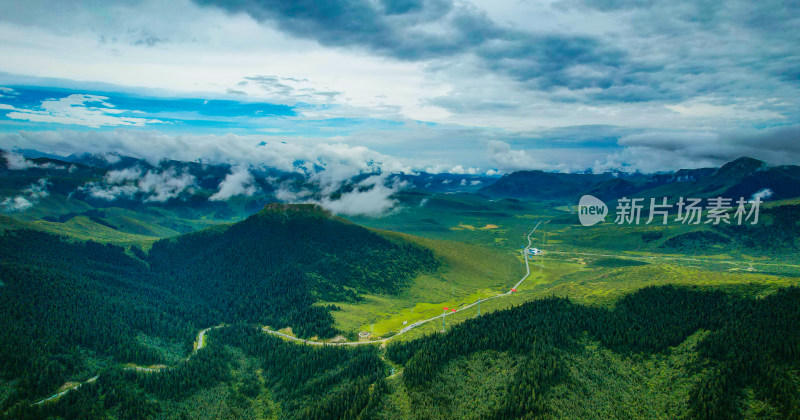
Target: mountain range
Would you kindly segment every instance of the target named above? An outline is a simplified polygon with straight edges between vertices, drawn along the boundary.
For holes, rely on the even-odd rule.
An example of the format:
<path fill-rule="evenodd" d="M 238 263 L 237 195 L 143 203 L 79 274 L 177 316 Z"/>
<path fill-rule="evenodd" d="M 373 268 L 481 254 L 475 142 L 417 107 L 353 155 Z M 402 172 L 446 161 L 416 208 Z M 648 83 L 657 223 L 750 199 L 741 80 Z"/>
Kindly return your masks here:
<path fill-rule="evenodd" d="M 746 157 L 716 168 L 682 170 L 667 174 L 565 174 L 536 171 L 514 172 L 479 190 L 490 178 L 468 175 L 423 173 L 380 177 L 385 184 L 371 184 L 374 174 L 360 174 L 329 189 L 303 174 L 250 168 L 242 186 L 251 193 L 213 199 L 237 171 L 234 166 L 166 161 L 155 164 L 131 158 L 86 155 L 65 160 L 47 156 L 0 159 L 0 200 L 8 214 L 0 216 L 0 389 L 0 418 L 205 418 L 214 413 L 230 418 L 589 418 L 593 417 L 790 418 L 797 413 L 798 290 L 796 286 L 800 206 L 795 199 L 766 205 L 759 225 L 683 225 L 622 227 L 608 222 L 587 230 L 563 206 L 585 193 L 611 200 L 624 196 L 759 196 L 774 200 L 798 197 L 798 166 L 773 166 Z M 285 184 L 310 190 L 311 197 L 359 195 L 365 199 L 380 185 L 400 209 L 362 226 L 320 205 L 273 202 Z M 526 242 L 545 251 L 545 257 L 519 258 Z"/>
<path fill-rule="evenodd" d="M 762 161 L 746 157 L 742 157 L 717 168 L 682 169 L 673 173 L 645 174 L 606 173 L 602 174 L 570 174 L 539 171 L 520 171 L 505 175 L 492 184 L 483 188 L 478 192 L 493 197 L 508 197 L 521 199 L 569 202 L 576 203 L 582 195 L 589 194 L 606 201 L 632 196 L 648 198 L 665 197 L 694 197 L 703 198 L 720 196 L 735 199 L 742 197 L 749 199 L 758 193 L 763 199 L 777 200 L 800 197 L 800 165 L 770 165 Z"/>
<path fill-rule="evenodd" d="M 563 173 L 534 170 L 508 173 L 499 178 L 480 175 L 420 172 L 404 174 L 367 173 L 321 183 L 313 173 L 289 172 L 263 167 L 240 168 L 231 165 L 165 160 L 154 164 L 145 160 L 111 154 L 103 155 L 86 154 L 63 157 L 26 150 L 27 156 L 0 151 L 7 158 L 0 161 L 0 211 L 28 220 L 43 218 L 52 222 L 63 222 L 82 215 L 116 226 L 125 223 L 115 223 L 104 217 L 105 209 L 125 209 L 135 211 L 150 209 L 180 215 L 182 220 L 210 217 L 217 220 L 237 220 L 254 213 L 266 203 L 280 201 L 330 203 L 331 208 L 353 215 L 359 214 L 358 203 L 368 199 L 384 200 L 377 212 L 387 211 L 389 206 L 403 203 L 402 191 L 420 194 L 422 198 L 441 193 L 477 193 L 488 197 L 574 203 L 584 194 L 594 195 L 604 201 L 612 201 L 624 197 L 708 197 L 751 198 L 757 194 L 765 201 L 800 197 L 800 165 L 774 165 L 744 156 L 717 168 L 682 169 L 671 173 Z M 174 220 L 161 228 L 181 232 L 191 231 L 198 226 L 186 226 Z M 129 232 L 148 234 L 148 229 L 135 229 Z M 343 198 L 347 198 L 349 205 L 338 205 Z M 367 197 L 361 195 L 368 192 L 377 193 Z"/>
<path fill-rule="evenodd" d="M 0 413 L 22 400 L 33 401 L 45 396 L 98 360 L 147 365 L 172 362 L 174 358 L 155 351 L 151 341 L 177 344 L 179 353 L 185 353 L 198 329 L 213 325 L 243 323 L 292 329 L 297 336 L 328 338 L 343 332 L 335 330 L 331 313 L 336 306 L 315 304 L 322 301 L 358 302 L 365 293 L 400 294 L 419 273 L 435 273 L 440 267 L 439 259 L 430 249 L 348 222 L 315 205 L 271 204 L 241 222 L 220 225 L 155 242 L 147 250 L 135 245 L 128 248 L 91 241 L 83 242 L 35 230 L 13 228 L 0 235 L 0 304 L 3 308 L 0 318 L 0 377 L 16 380 L 13 393 L 0 398 Z M 146 343 L 136 338 L 143 336 L 150 337 Z"/>

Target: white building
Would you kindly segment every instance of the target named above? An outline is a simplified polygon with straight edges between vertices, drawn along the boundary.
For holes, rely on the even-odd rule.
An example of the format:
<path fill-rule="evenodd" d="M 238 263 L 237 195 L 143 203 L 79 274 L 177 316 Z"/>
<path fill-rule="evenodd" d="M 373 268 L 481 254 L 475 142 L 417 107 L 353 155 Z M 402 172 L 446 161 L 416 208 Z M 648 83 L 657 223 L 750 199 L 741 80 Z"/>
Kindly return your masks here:
<path fill-rule="evenodd" d="M 537 248 L 529 248 L 528 251 L 528 255 L 530 256 L 534 256 L 542 254 L 542 250 L 540 250 Z"/>

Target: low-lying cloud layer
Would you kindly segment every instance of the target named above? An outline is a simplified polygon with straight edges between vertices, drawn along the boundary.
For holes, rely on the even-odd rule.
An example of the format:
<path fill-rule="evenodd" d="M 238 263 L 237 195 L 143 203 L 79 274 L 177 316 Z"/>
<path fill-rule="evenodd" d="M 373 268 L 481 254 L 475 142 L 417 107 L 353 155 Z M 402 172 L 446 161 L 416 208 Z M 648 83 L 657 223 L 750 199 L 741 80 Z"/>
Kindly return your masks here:
<path fill-rule="evenodd" d="M 385 172 L 392 173 L 411 173 L 412 168 L 396 158 L 379 153 L 366 147 L 312 140 L 288 142 L 280 141 L 266 141 L 264 136 L 212 135 L 169 135 L 158 132 L 117 129 L 112 131 L 88 132 L 67 130 L 36 132 L 0 133 L 0 147 L 42 150 L 65 156 L 72 154 L 104 154 L 109 152 L 144 159 L 155 165 L 163 159 L 171 159 L 190 162 L 227 163 L 269 167 L 288 172 L 295 172 L 305 174 L 322 183 L 348 179 L 360 174 Z"/>
<path fill-rule="evenodd" d="M 316 203 L 335 213 L 345 215 L 362 215 L 375 217 L 383 215 L 390 211 L 397 205 L 397 201 L 390 197 L 405 187 L 405 183 L 395 180 L 386 185 L 387 181 L 385 177 L 378 175 L 374 175 L 355 184 L 352 191 L 344 193 L 337 197 L 324 196 L 320 199 L 307 201 L 312 203 Z"/>
<path fill-rule="evenodd" d="M 48 187 L 49 183 L 46 178 L 42 178 L 24 189 L 21 194 L 12 197 L 8 197 L 0 201 L 0 209 L 7 212 L 16 212 L 25 210 L 33 206 L 38 203 L 40 199 L 47 197 L 49 194 Z"/>
<path fill-rule="evenodd" d="M 800 160 L 800 125 L 768 129 L 731 132 L 657 132 L 623 136 L 618 142 L 622 150 L 615 152 L 604 161 L 596 161 L 595 171 L 622 169 L 630 171 L 655 172 L 682 168 L 715 167 L 744 156 L 760 159 L 772 164 L 797 164 Z"/>
<path fill-rule="evenodd" d="M 771 164 L 797 164 L 800 160 L 800 126 L 796 125 L 758 130 L 724 131 L 702 131 L 694 132 L 678 131 L 668 132 L 662 131 L 623 135 L 611 144 L 592 149 L 574 148 L 539 148 L 525 149 L 500 141 L 489 141 L 486 148 L 488 158 L 502 172 L 525 170 L 539 170 L 563 172 L 590 171 L 595 173 L 610 172 L 636 172 L 649 173 L 706 167 L 718 167 L 743 156 L 755 158 Z"/>
<path fill-rule="evenodd" d="M 95 198 L 111 201 L 121 198 L 126 198 L 130 199 L 141 198 L 143 202 L 164 202 L 170 199 L 179 197 L 182 193 L 187 192 L 191 193 L 196 181 L 194 176 L 185 172 L 179 173 L 173 168 L 161 170 L 150 170 L 144 171 L 140 168 L 128 168 L 109 171 L 102 181 L 88 183 L 81 189 Z"/>
<path fill-rule="evenodd" d="M 208 199 L 212 201 L 223 201 L 238 196 L 251 196 L 259 192 L 251 168 L 255 167 L 268 168 L 304 175 L 307 185 L 298 188 L 288 184 L 276 186 L 276 198 L 286 202 L 310 202 L 317 203 L 338 214 L 378 216 L 393 208 L 397 202 L 390 197 L 406 185 L 391 180 L 389 175 L 414 173 L 413 169 L 397 159 L 381 154 L 363 146 L 352 146 L 341 143 L 312 143 L 307 145 L 283 142 L 265 142 L 256 136 L 169 136 L 158 133 L 118 130 L 110 132 L 82 132 L 70 131 L 0 134 L 0 144 L 30 149 L 44 150 L 63 155 L 93 153 L 117 163 L 120 155 L 141 158 L 155 165 L 165 159 L 211 163 L 234 163 L 233 168 L 219 184 L 217 190 Z M 81 189 L 94 198 L 111 201 L 122 198 L 139 199 L 145 202 L 163 202 L 196 190 L 196 178 L 190 174 L 170 168 L 145 170 L 139 167 L 110 170 L 102 180 L 84 185 Z M 35 163 L 10 151 L 6 156 L 10 168 L 23 169 L 33 167 Z M 477 169 L 459 166 L 449 169 L 455 173 L 477 173 Z M 352 179 L 367 174 L 363 180 L 353 183 Z M 216 155 L 215 161 L 207 158 Z"/>
<path fill-rule="evenodd" d="M 20 154 L 8 150 L 1 153 L 6 162 L 6 168 L 10 170 L 23 170 L 32 168 L 45 169 L 74 170 L 74 166 L 70 165 L 61 165 L 49 162 L 39 164 L 26 158 Z"/>
<path fill-rule="evenodd" d="M 146 159 L 154 165 L 164 159 L 213 163 L 230 163 L 236 165 L 231 173 L 220 183 L 218 191 L 211 196 L 210 200 L 225 200 L 237 195 L 249 196 L 257 192 L 249 167 L 273 168 L 285 172 L 302 174 L 321 194 L 313 199 L 335 212 L 345 214 L 377 214 L 390 207 L 392 202 L 388 197 L 399 189 L 401 185 L 362 184 L 355 190 L 335 199 L 329 198 L 358 175 L 380 175 L 382 179 L 391 174 L 414 173 L 413 169 L 398 159 L 382 154 L 363 146 L 352 146 L 341 143 L 264 142 L 261 136 L 170 136 L 159 133 L 124 130 L 105 132 L 58 131 L 54 132 L 24 132 L 0 135 L 0 145 L 12 145 L 22 148 L 46 150 L 63 155 L 89 153 L 106 155 L 110 150 L 116 154 Z M 138 167 L 109 172 L 103 181 L 85 186 L 85 190 L 94 197 L 108 200 L 144 196 L 145 201 L 161 202 L 175 197 L 192 186 L 196 181 L 188 174 L 177 174 L 173 171 L 143 173 Z M 287 191 L 279 189 L 278 198 L 288 202 L 298 202 L 310 199 L 304 191 Z M 455 169 L 464 172 L 464 168 Z"/>
<path fill-rule="evenodd" d="M 35 167 L 36 165 L 34 162 L 26 159 L 21 155 L 10 151 L 4 151 L 3 156 L 7 162 L 6 164 L 7 168 L 11 170 L 23 170 L 31 167 Z"/>
<path fill-rule="evenodd" d="M 307 203 L 318 204 L 334 213 L 349 216 L 362 216 L 379 217 L 395 209 L 398 202 L 392 196 L 409 185 L 407 183 L 391 177 L 389 173 L 382 173 L 367 177 L 359 181 L 345 180 L 321 183 L 312 179 L 311 184 L 299 185 L 286 181 L 278 184 L 274 193 L 276 198 L 280 201 L 288 203 Z"/>
<path fill-rule="evenodd" d="M 235 196 L 251 196 L 256 193 L 257 189 L 254 178 L 247 167 L 243 166 L 235 167 L 220 183 L 218 191 L 208 198 L 212 201 L 223 201 Z"/>

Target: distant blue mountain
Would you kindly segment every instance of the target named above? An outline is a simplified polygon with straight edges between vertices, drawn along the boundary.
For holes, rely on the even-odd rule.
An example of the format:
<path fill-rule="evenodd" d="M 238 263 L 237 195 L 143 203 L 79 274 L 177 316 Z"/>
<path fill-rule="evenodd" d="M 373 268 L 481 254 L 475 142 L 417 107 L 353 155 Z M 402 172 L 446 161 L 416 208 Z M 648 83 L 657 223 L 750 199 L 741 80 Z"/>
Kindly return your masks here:
<path fill-rule="evenodd" d="M 492 184 L 481 189 L 480 193 L 489 196 L 536 200 L 575 201 L 584 194 L 591 194 L 605 201 L 612 200 L 627 196 L 648 197 L 704 197 L 722 196 L 736 199 L 740 197 L 750 198 L 761 191 L 766 201 L 800 197 L 800 166 L 790 165 L 770 165 L 757 159 L 742 157 L 717 168 L 683 169 L 672 173 L 646 174 L 573 174 L 538 171 L 520 171 L 505 175 Z"/>

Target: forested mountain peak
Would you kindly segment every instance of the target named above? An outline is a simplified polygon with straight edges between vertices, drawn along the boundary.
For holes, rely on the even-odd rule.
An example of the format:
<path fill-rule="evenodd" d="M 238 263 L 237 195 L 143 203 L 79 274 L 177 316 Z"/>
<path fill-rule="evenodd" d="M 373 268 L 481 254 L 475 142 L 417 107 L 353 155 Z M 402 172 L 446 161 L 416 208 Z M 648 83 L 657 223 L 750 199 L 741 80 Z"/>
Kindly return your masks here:
<path fill-rule="evenodd" d="M 727 163 L 718 169 L 715 174 L 717 176 L 724 176 L 736 178 L 739 178 L 750 175 L 755 172 L 763 169 L 767 166 L 766 162 L 756 159 L 748 157 L 741 157 L 733 161 Z"/>
<path fill-rule="evenodd" d="M 159 287 L 190 298 L 208 302 L 223 315 L 222 322 L 252 322 L 280 327 L 291 326 L 298 335 L 332 336 L 337 332 L 332 329 L 333 320 L 325 308 L 311 305 L 317 301 L 356 301 L 364 293 L 399 293 L 419 272 L 430 272 L 439 268 L 439 262 L 431 250 L 406 242 L 393 240 L 371 230 L 334 216 L 316 204 L 269 204 L 257 214 L 223 229 L 215 227 L 155 242 L 146 257 Z"/>

